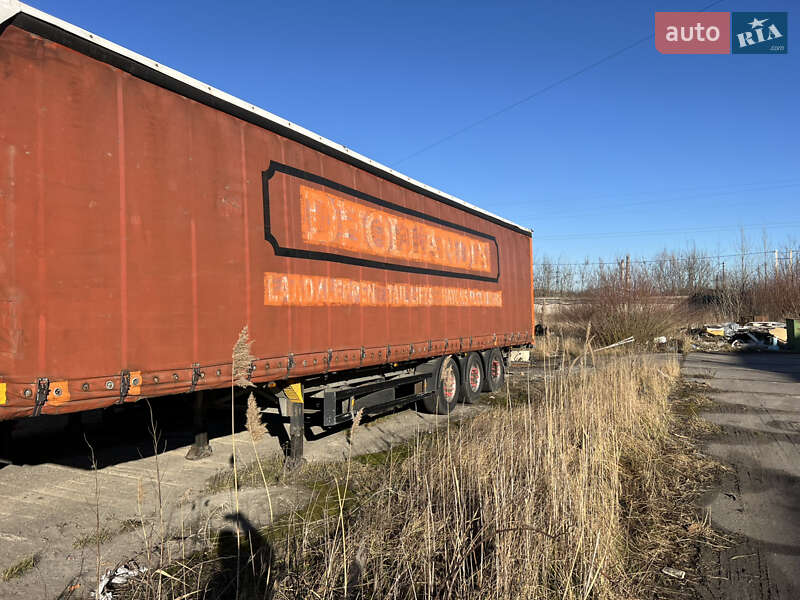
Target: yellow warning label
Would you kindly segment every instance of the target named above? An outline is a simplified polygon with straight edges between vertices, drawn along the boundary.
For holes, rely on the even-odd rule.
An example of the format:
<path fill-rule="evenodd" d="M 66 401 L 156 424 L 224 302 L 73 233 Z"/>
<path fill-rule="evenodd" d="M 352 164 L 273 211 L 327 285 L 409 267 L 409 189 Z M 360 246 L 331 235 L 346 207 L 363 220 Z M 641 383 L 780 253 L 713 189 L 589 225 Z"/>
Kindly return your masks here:
<path fill-rule="evenodd" d="M 293 383 L 295 384 L 291 384 L 284 389 L 285 396 L 292 402 L 299 403 L 303 403 L 302 384 L 298 383 Z"/>

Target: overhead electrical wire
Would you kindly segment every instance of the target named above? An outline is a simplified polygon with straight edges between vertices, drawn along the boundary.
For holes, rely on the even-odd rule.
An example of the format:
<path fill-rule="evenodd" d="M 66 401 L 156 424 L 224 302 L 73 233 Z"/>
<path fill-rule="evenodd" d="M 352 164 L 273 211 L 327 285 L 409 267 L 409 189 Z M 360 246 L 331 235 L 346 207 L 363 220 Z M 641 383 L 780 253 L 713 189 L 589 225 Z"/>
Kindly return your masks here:
<path fill-rule="evenodd" d="M 725 258 L 739 258 L 750 256 L 774 255 L 775 250 L 736 253 L 722 255 L 706 256 L 695 256 L 671 257 L 659 259 L 637 260 L 631 260 L 629 264 L 653 264 L 675 262 L 702 261 L 703 260 L 717 260 Z M 619 258 L 606 261 L 571 263 L 553 262 L 534 262 L 534 268 L 540 268 L 546 265 L 555 267 L 584 266 L 601 266 L 616 265 L 625 260 Z M 800 249 L 783 249 L 784 254 L 789 252 L 793 253 L 797 252 L 800 258 Z M 787 256 L 781 257 L 779 255 L 779 260 L 787 260 Z"/>
<path fill-rule="evenodd" d="M 764 192 L 794 188 L 800 186 L 800 181 L 791 183 L 785 183 L 763 184 L 745 189 L 741 189 L 721 191 L 711 191 L 693 194 L 692 195 L 633 202 L 602 205 L 588 207 L 590 212 L 582 211 L 561 211 L 554 213 L 549 213 L 545 211 L 537 212 L 537 218 L 544 220 L 551 219 L 553 220 L 595 215 L 608 214 L 610 209 L 628 209 L 636 207 L 675 201 L 720 197 L 728 196 L 745 193 Z M 752 203 L 752 199 L 747 201 L 726 204 L 726 207 Z"/>
<path fill-rule="evenodd" d="M 638 46 L 647 41 L 654 39 L 656 33 L 651 33 L 580 68 L 518 100 L 511 103 L 455 131 L 436 140 L 390 164 L 393 168 L 425 152 L 515 108 L 551 90 L 556 87 L 573 79 L 607 62 L 633 48 Z M 703 12 L 723 1 L 716 0 L 694 12 Z"/>
<path fill-rule="evenodd" d="M 800 225 L 800 221 L 786 221 L 777 223 L 768 223 L 744 225 L 736 225 L 714 226 L 694 228 L 685 228 L 654 230 L 624 231 L 617 232 L 581 233 L 546 236 L 534 236 L 534 240 L 556 240 L 587 239 L 591 238 L 600 239 L 619 237 L 632 237 L 648 235 L 675 234 L 704 233 L 727 231 L 737 229 L 770 229 L 786 227 L 791 227 Z"/>
<path fill-rule="evenodd" d="M 641 196 L 678 196 L 682 197 L 686 194 L 701 196 L 709 194 L 724 193 L 728 191 L 752 191 L 748 188 L 755 187 L 800 185 L 800 179 L 793 177 L 778 179 L 774 178 L 743 182 L 734 182 L 723 185 L 713 185 L 697 186 L 659 190 L 650 189 L 619 193 L 607 193 L 593 196 L 583 194 L 578 197 L 560 197 L 552 199 L 562 205 L 578 201 L 620 200 L 626 198 L 633 198 Z M 629 203 L 624 201 L 612 204 L 599 205 L 599 207 L 606 207 L 623 206 Z M 560 215 L 565 211 L 559 211 L 551 215 Z"/>

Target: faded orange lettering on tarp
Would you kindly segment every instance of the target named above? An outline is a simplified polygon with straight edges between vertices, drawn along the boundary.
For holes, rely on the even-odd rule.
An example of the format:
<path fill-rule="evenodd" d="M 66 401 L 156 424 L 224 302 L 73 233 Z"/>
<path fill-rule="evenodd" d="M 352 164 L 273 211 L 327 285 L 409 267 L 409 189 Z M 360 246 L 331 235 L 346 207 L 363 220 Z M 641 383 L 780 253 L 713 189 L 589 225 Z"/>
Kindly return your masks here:
<path fill-rule="evenodd" d="M 397 258 L 424 264 L 450 267 L 476 272 L 486 273 L 491 271 L 489 242 L 478 238 L 378 209 L 313 188 L 301 184 L 300 191 L 303 239 L 311 244 L 350 251 L 383 258 Z"/>
<path fill-rule="evenodd" d="M 307 306 L 344 305 L 410 307 L 450 306 L 473 307 L 502 307 L 502 292 L 467 288 L 416 285 L 400 283 L 396 284 L 320 276 L 266 272 L 264 276 L 265 295 L 264 302 L 266 306 Z"/>

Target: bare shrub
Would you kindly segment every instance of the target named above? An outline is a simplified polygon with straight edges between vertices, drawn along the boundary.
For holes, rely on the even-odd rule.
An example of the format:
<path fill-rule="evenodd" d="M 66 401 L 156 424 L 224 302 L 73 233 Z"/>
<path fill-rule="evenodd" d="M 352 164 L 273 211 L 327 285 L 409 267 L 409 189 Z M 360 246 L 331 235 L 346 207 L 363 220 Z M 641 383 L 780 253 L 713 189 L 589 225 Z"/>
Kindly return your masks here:
<path fill-rule="evenodd" d="M 730 315 L 734 320 L 741 317 L 762 315 L 771 320 L 781 320 L 787 317 L 793 317 L 800 316 L 800 278 L 794 278 L 791 273 L 784 275 L 777 275 L 760 282 L 756 282 L 751 286 L 743 290 L 739 289 L 732 289 L 726 290 L 725 297 L 727 301 L 737 306 L 738 312 Z"/>
<path fill-rule="evenodd" d="M 587 292 L 582 303 L 573 304 L 564 309 L 563 319 L 568 320 L 583 330 L 590 325 L 597 346 L 608 345 L 632 336 L 639 342 L 651 342 L 655 337 L 673 335 L 690 321 L 690 313 L 687 306 L 682 300 L 666 299 L 655 292 L 652 287 L 641 282 L 635 287 L 629 290 L 623 287 L 610 285 Z"/>
<path fill-rule="evenodd" d="M 569 264 L 551 261 L 546 255 L 537 260 L 534 270 L 534 284 L 539 296 L 594 300 L 612 290 L 616 296 L 620 290 L 646 290 L 650 297 L 663 299 L 664 304 L 679 298 L 688 298 L 693 317 L 702 321 L 737 321 L 759 316 L 774 320 L 800 315 L 800 251 L 794 241 L 780 249 L 769 250 L 765 240 L 764 251 L 754 251 L 743 232 L 736 254 L 714 256 L 695 248 L 670 252 L 664 251 L 649 259 L 633 260 L 627 257 L 608 262 L 589 262 Z"/>

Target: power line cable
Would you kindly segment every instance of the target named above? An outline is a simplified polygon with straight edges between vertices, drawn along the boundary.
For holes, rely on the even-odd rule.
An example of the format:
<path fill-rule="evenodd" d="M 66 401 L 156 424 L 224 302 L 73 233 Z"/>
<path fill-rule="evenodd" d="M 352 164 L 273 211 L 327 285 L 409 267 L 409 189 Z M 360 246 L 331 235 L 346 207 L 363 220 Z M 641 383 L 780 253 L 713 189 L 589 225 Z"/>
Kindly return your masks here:
<path fill-rule="evenodd" d="M 510 104 L 463 127 L 452 133 L 445 136 L 390 164 L 394 168 L 400 164 L 460 135 L 545 93 L 562 84 L 571 80 L 645 42 L 655 38 L 655 33 L 651 33 L 567 75 L 554 82 L 539 89 L 525 97 Z M 723 1 L 716 0 L 695 12 L 703 12 Z"/>
<path fill-rule="evenodd" d="M 799 179 L 795 178 L 772 179 L 744 182 L 734 182 L 724 185 L 709 185 L 657 190 L 642 190 L 620 193 L 593 195 L 581 195 L 577 197 L 559 197 L 552 199 L 562 205 L 581 201 L 619 200 L 641 196 L 670 196 L 688 194 L 703 194 L 721 192 L 734 188 L 742 188 L 755 186 L 759 187 L 767 185 L 792 185 L 800 183 Z"/>
<path fill-rule="evenodd" d="M 706 260 L 718 260 L 724 258 L 739 258 L 747 256 L 753 256 L 774 255 L 775 250 L 760 251 L 709 256 L 695 256 L 671 257 L 659 259 L 637 260 L 631 260 L 629 264 L 656 264 L 674 262 L 682 262 Z M 615 265 L 625 259 L 613 259 L 606 261 L 571 263 L 565 263 L 553 261 L 534 262 L 534 267 L 553 266 L 561 267 L 578 266 L 600 266 Z M 793 248 L 778 250 L 782 252 L 800 253 L 800 249 L 794 249 Z M 779 260 L 788 260 L 788 257 L 779 257 Z"/>
<path fill-rule="evenodd" d="M 751 187 L 744 189 L 721 191 L 682 196 L 664 199 L 641 201 L 637 202 L 602 205 L 591 207 L 592 212 L 578 211 L 557 212 L 550 214 L 543 212 L 537 214 L 537 218 L 544 220 L 550 219 L 554 220 L 613 213 L 610 209 L 615 208 L 624 209 L 668 202 L 675 202 L 679 200 L 688 200 L 721 197 L 744 193 L 763 192 L 787 189 L 800 186 L 800 182 L 794 183 L 772 184 L 771 185 L 763 184 L 758 187 Z M 739 205 L 744 203 L 726 203 L 726 207 Z M 752 203 L 751 199 L 746 203 Z"/>
<path fill-rule="evenodd" d="M 800 225 L 800 221 L 786 221 L 778 223 L 768 223 L 745 225 L 736 225 L 716 226 L 682 229 L 647 230 L 614 232 L 586 233 L 581 233 L 547 236 L 535 236 L 534 239 L 547 241 L 549 240 L 594 239 L 604 239 L 618 237 L 633 237 L 649 235 L 672 234 L 705 233 L 727 231 L 734 229 L 770 229 L 795 226 Z"/>

